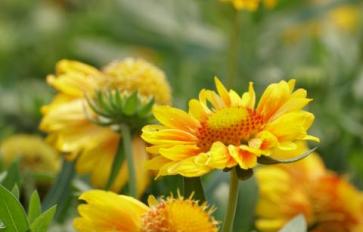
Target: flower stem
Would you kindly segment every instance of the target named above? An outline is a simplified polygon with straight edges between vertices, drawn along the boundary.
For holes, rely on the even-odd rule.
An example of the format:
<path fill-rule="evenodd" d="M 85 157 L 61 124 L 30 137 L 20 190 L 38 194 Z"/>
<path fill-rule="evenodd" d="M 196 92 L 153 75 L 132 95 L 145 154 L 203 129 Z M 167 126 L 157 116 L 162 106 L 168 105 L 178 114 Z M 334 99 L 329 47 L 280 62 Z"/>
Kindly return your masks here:
<path fill-rule="evenodd" d="M 240 39 L 240 22 L 239 11 L 234 11 L 230 33 L 229 44 L 227 62 L 228 60 L 227 69 L 227 84 L 230 86 L 234 86 L 235 82 L 235 81 L 238 77 L 238 65 L 239 61 Z"/>
<path fill-rule="evenodd" d="M 227 210 L 225 216 L 223 230 L 223 232 L 231 232 L 233 228 L 235 215 L 238 199 L 238 185 L 239 181 L 236 170 L 232 169 L 230 173 L 230 183 L 229 196 Z"/>
<path fill-rule="evenodd" d="M 132 147 L 131 134 L 130 128 L 126 125 L 122 124 L 121 126 L 120 124 L 120 129 L 122 137 L 124 152 L 127 161 L 128 173 L 129 196 L 135 197 L 137 196 L 136 181 L 136 177 L 135 168 L 134 164 Z"/>

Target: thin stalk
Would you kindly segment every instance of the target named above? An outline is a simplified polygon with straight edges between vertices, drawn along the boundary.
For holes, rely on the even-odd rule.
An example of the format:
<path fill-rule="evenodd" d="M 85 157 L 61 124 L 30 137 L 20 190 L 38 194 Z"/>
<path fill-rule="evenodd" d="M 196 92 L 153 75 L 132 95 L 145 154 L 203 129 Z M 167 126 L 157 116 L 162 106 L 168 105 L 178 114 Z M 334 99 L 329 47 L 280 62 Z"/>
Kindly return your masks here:
<path fill-rule="evenodd" d="M 239 52 L 240 50 L 240 22 L 239 11 L 234 11 L 233 19 L 230 30 L 229 41 L 228 53 L 227 62 L 227 85 L 232 86 L 234 86 L 235 82 L 235 81 L 238 77 Z"/>
<path fill-rule="evenodd" d="M 120 136 L 117 149 L 116 154 L 113 161 L 109 177 L 105 187 L 106 190 L 110 190 L 112 188 L 112 184 L 113 184 L 118 174 L 122 164 L 125 159 L 124 148 L 123 142 L 123 138 L 124 137 Z"/>
<path fill-rule="evenodd" d="M 129 180 L 128 183 L 129 191 L 129 195 L 135 197 L 137 196 L 136 181 L 136 175 L 133 157 L 131 134 L 130 128 L 126 125 L 122 124 L 120 127 L 121 134 L 123 142 L 124 153 L 127 161 L 128 172 L 128 176 Z"/>
<path fill-rule="evenodd" d="M 234 169 L 230 171 L 230 183 L 229 196 L 227 210 L 225 216 L 223 228 L 223 232 L 231 232 L 233 228 L 235 215 L 237 205 L 238 201 L 238 185 L 239 181 L 236 170 Z"/>

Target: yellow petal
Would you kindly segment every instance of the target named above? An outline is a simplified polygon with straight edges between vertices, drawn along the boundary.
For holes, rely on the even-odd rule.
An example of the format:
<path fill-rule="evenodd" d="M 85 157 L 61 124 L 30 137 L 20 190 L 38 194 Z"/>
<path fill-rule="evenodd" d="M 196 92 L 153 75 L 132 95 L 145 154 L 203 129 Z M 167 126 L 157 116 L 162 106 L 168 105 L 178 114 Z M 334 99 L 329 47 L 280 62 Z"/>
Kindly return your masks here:
<path fill-rule="evenodd" d="M 79 199 L 86 201 L 86 204 L 79 205 L 78 210 L 80 216 L 74 220 L 74 226 L 78 232 L 101 231 L 109 231 L 132 232 L 141 232 L 141 225 L 142 221 L 140 219 L 149 209 L 147 206 L 133 198 L 109 192 L 98 190 L 92 190 L 82 194 Z"/>
<path fill-rule="evenodd" d="M 189 101 L 189 114 L 193 116 L 195 118 L 200 121 L 205 119 L 207 116 L 207 112 L 210 111 L 197 100 L 195 99 L 193 99 Z"/>
<path fill-rule="evenodd" d="M 179 109 L 168 106 L 155 106 L 153 109 L 153 113 L 156 119 L 162 124 L 170 128 L 174 128 L 186 131 L 193 132 L 200 126 L 199 122 L 185 112 Z"/>
<path fill-rule="evenodd" d="M 249 85 L 249 90 L 248 92 L 243 94 L 242 97 L 242 103 L 241 105 L 248 108 L 253 109 L 254 109 L 255 105 L 256 98 L 254 89 L 253 84 L 253 82 L 250 82 Z"/>
<path fill-rule="evenodd" d="M 168 159 L 175 161 L 178 160 L 182 160 L 196 155 L 200 153 L 200 148 L 196 145 L 176 145 L 169 148 L 160 148 L 159 152 L 160 154 Z"/>
<path fill-rule="evenodd" d="M 214 79 L 218 94 L 222 97 L 221 98 L 226 106 L 229 106 L 231 102 L 229 94 L 227 90 L 222 83 L 216 76 Z"/>

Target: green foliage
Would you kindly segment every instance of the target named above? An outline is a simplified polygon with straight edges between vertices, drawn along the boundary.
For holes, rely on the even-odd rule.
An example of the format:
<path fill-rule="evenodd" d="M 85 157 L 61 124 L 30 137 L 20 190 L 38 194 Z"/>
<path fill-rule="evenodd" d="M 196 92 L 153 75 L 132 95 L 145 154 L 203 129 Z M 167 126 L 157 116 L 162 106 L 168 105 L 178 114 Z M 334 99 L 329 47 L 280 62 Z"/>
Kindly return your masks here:
<path fill-rule="evenodd" d="M 14 161 L 7 170 L 6 173 L 7 173 L 5 177 L 1 182 L 2 185 L 9 190 L 11 190 L 13 189 L 15 185 L 20 186 L 22 181 L 19 166 L 19 161 Z"/>
<path fill-rule="evenodd" d="M 32 224 L 36 218 L 38 218 L 41 214 L 41 203 L 39 195 L 37 191 L 34 191 L 31 196 L 28 209 L 28 217 L 29 223 L 31 223 Z"/>
<path fill-rule="evenodd" d="M 0 218 L 5 227 L 4 232 L 26 232 L 29 228 L 29 224 L 24 210 L 22 206 L 16 197 L 8 190 L 4 187 L 5 186 L 0 185 Z"/>
<path fill-rule="evenodd" d="M 56 212 L 56 206 L 54 206 L 50 208 L 37 217 L 32 223 L 30 227 L 32 232 L 47 232 L 49 226 Z"/>
<path fill-rule="evenodd" d="M 26 213 L 17 196 L 19 194 L 19 190 L 17 186 L 15 186 L 13 191 L 11 192 L 4 187 L 5 186 L 0 185 L 0 230 L 6 232 L 46 232 L 51 222 L 56 211 L 56 206 L 54 206 L 42 213 L 41 210 L 41 205 L 38 193 L 37 192 L 33 192 L 29 205 L 28 216 Z"/>
<path fill-rule="evenodd" d="M 111 90 L 97 91 L 94 97 L 87 97 L 88 104 L 96 115 L 93 119 L 90 115 L 90 120 L 102 126 L 113 126 L 113 129 L 119 130 L 119 125 L 124 124 L 128 126 L 133 133 L 139 132 L 143 126 L 152 122 L 153 118 L 151 110 L 154 103 L 154 101 L 152 98 L 146 101 L 139 96 L 137 92 L 133 92 L 129 94 L 125 94 L 120 91 L 116 89 L 109 89 Z"/>

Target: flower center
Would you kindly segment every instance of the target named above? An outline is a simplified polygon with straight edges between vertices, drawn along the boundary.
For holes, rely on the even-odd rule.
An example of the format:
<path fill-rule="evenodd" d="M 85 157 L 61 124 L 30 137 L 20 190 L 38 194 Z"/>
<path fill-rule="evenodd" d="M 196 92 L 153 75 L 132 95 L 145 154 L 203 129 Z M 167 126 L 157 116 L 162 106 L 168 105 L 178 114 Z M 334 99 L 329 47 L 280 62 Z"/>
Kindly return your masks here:
<path fill-rule="evenodd" d="M 167 206 L 165 202 L 161 202 L 161 203 L 154 207 L 151 207 L 149 211 L 143 216 L 142 221 L 142 227 L 141 231 L 144 232 L 172 232 L 169 230 L 169 226 L 168 215 Z"/>
<path fill-rule="evenodd" d="M 231 107 L 219 110 L 210 115 L 207 120 L 201 123 L 202 125 L 199 129 L 198 133 L 199 143 L 198 145 L 202 150 L 207 151 L 214 142 L 218 141 L 222 142 L 227 145 L 233 144 L 234 145 L 238 145 L 245 141 L 250 137 L 257 132 L 264 126 L 263 117 L 253 110 L 242 107 Z"/>
<path fill-rule="evenodd" d="M 200 205 L 195 201 L 188 199 L 169 199 L 162 201 L 156 205 L 151 207 L 149 211 L 142 217 L 142 221 L 141 232 L 193 232 L 197 231 L 210 232 L 217 232 L 217 222 L 211 216 L 211 212 L 206 205 Z"/>

